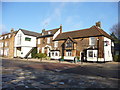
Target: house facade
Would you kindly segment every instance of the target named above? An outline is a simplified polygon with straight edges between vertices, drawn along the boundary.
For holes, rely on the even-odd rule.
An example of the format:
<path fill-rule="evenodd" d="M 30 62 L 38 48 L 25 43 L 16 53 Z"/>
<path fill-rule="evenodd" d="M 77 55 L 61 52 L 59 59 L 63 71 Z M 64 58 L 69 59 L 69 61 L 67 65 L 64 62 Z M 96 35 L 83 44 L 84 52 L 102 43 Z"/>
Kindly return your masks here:
<path fill-rule="evenodd" d="M 36 47 L 36 41 L 38 36 L 40 36 L 40 33 L 38 33 L 26 30 L 22 29 L 19 29 L 15 36 L 15 38 L 14 42 L 15 40 L 14 45 L 14 57 L 26 58 L 30 57 L 28 58 L 31 58 L 31 54 L 32 52 Z"/>
<path fill-rule="evenodd" d="M 77 57 L 80 57 L 80 60 L 87 61 L 96 61 L 94 62 L 101 61 L 113 61 L 112 53 L 111 48 L 113 44 L 111 36 L 107 34 L 104 30 L 101 29 L 101 25 L 100 22 L 97 22 L 96 25 L 93 26 L 89 28 L 81 30 L 78 30 L 67 32 L 62 33 L 57 36 L 53 41 L 58 41 L 58 46 L 59 50 L 58 48 L 60 54 L 59 55 L 64 57 L 64 59 L 69 60 L 74 60 L 76 56 Z"/>
<path fill-rule="evenodd" d="M 59 48 L 57 47 L 58 45 L 58 41 L 53 41 L 61 32 L 62 34 L 62 27 L 61 24 L 59 28 L 57 28 L 49 30 L 47 30 L 43 29 L 40 37 L 37 38 L 37 49 L 38 53 L 46 53 L 47 55 L 48 56 L 52 58 L 54 57 L 54 59 L 60 59 L 58 57 L 59 55 L 56 56 L 55 54 L 59 54 L 58 51 Z"/>
<path fill-rule="evenodd" d="M 11 33 L 8 33 L 0 36 L 0 56 L 9 57 L 14 58 L 12 57 L 29 58 L 27 57 L 31 58 L 32 56 L 32 52 L 36 50 L 37 52 L 35 53 L 46 53 L 48 57 L 49 57 L 52 59 L 59 59 L 62 57 L 67 60 L 75 60 L 77 56 L 78 58 L 79 56 L 80 60 L 87 61 L 96 61 L 94 62 L 101 61 L 112 61 L 113 59 L 112 52 L 111 50 L 114 45 L 114 44 L 110 35 L 105 32 L 101 27 L 101 23 L 97 21 L 96 25 L 93 26 L 89 28 L 80 30 L 76 30 L 67 32 L 62 32 L 62 26 L 61 24 L 59 28 L 48 30 L 43 29 L 41 33 L 38 33 L 22 29 L 20 29 L 17 31 L 11 30 Z"/>
<path fill-rule="evenodd" d="M 5 57 L 13 58 L 14 56 L 14 40 L 15 34 L 18 32 L 13 30 L 15 29 L 12 29 L 10 33 L 7 33 L 0 36 L 0 56 Z"/>

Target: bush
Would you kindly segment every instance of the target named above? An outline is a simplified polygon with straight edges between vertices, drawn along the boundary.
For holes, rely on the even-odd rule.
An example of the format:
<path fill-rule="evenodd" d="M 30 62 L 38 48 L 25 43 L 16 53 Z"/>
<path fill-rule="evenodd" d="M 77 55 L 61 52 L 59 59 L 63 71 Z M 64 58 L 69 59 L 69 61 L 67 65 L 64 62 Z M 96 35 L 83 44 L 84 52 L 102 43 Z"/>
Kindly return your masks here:
<path fill-rule="evenodd" d="M 49 60 L 50 60 L 50 57 L 46 56 L 46 59 Z"/>
<path fill-rule="evenodd" d="M 81 57 L 77 56 L 77 60 L 80 60 L 80 58 Z"/>
<path fill-rule="evenodd" d="M 37 58 L 41 60 L 41 62 L 43 57 L 44 59 L 47 55 L 44 53 L 38 53 L 34 56 Z"/>
<path fill-rule="evenodd" d="M 64 59 L 64 56 L 62 56 L 61 59 Z"/>
<path fill-rule="evenodd" d="M 35 58 L 36 57 L 37 49 L 38 48 L 34 48 L 31 54 L 32 58 Z"/>
<path fill-rule="evenodd" d="M 114 55 L 113 58 L 115 62 L 120 62 L 120 55 Z"/>

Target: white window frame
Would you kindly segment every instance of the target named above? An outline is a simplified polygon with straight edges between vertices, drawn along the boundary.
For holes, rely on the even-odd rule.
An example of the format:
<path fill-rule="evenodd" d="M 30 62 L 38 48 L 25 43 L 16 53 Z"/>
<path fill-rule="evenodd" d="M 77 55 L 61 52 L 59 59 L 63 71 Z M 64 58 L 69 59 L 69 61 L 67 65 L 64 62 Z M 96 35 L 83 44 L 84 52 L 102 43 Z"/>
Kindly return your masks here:
<path fill-rule="evenodd" d="M 3 47 L 3 42 L 0 42 L 0 47 Z"/>
<path fill-rule="evenodd" d="M 8 35 L 4 36 L 4 39 L 8 38 L 7 37 L 7 36 Z"/>
<path fill-rule="evenodd" d="M 0 49 L 0 55 L 3 55 L 3 51 L 4 50 Z"/>
<path fill-rule="evenodd" d="M 41 42 L 41 39 L 38 39 L 38 44 L 42 43 Z"/>
<path fill-rule="evenodd" d="M 8 46 L 8 41 L 6 41 L 5 44 L 5 46 Z"/>
<path fill-rule="evenodd" d="M 8 37 L 9 38 L 12 36 L 9 34 Z"/>
<path fill-rule="evenodd" d="M 89 45 L 96 45 L 95 44 L 96 40 L 96 38 L 94 37 L 89 37 Z M 94 39 L 95 41 L 93 41 Z M 94 42 L 94 44 L 92 43 Z"/>
<path fill-rule="evenodd" d="M 66 56 L 72 56 L 72 51 L 66 51 Z"/>
<path fill-rule="evenodd" d="M 37 48 L 37 53 L 41 53 L 38 51 L 40 51 L 40 47 Z"/>
<path fill-rule="evenodd" d="M 51 31 L 49 31 L 48 34 L 51 34 Z"/>
<path fill-rule="evenodd" d="M 96 58 L 97 56 L 97 52 L 99 51 L 95 50 L 87 50 L 87 57 L 90 58 Z M 89 57 L 89 52 L 93 52 L 93 53 L 92 57 Z"/>
<path fill-rule="evenodd" d="M 5 48 L 4 53 L 5 56 L 8 56 L 9 52 L 9 49 L 7 48 Z"/>
<path fill-rule="evenodd" d="M 58 51 L 52 51 L 51 54 L 51 56 L 55 56 L 56 57 L 60 55 L 60 52 Z M 57 56 L 56 54 L 57 52 Z"/>
<path fill-rule="evenodd" d="M 54 41 L 54 47 L 58 47 L 58 41 Z"/>
<path fill-rule="evenodd" d="M 50 41 L 50 38 L 47 38 L 47 42 L 49 45 Z"/>
<path fill-rule="evenodd" d="M 22 35 L 23 34 L 18 34 L 17 39 L 17 45 L 21 45 Z"/>

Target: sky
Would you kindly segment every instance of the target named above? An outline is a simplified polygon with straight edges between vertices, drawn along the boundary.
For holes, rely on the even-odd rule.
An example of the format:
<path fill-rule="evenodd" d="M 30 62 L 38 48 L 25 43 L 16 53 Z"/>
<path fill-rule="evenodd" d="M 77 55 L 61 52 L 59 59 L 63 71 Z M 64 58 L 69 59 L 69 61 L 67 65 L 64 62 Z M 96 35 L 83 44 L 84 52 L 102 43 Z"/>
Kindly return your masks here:
<path fill-rule="evenodd" d="M 78 30 L 88 28 L 94 25 L 97 21 L 101 21 L 101 27 L 108 33 L 110 33 L 110 29 L 114 24 L 118 23 L 118 3 L 116 2 L 2 2 L 2 32 L 10 32 L 11 28 L 13 28 L 16 30 L 18 30 L 20 28 L 32 31 L 41 33 L 42 29 L 51 30 L 49 29 L 59 28 L 59 27 L 62 23 L 63 31 L 64 32 Z"/>

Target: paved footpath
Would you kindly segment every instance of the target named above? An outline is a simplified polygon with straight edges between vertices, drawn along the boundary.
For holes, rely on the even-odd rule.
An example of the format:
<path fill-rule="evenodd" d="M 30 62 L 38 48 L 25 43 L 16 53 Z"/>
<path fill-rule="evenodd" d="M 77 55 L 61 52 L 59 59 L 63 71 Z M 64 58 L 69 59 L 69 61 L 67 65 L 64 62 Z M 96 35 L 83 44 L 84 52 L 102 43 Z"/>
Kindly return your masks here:
<path fill-rule="evenodd" d="M 58 61 L 54 60 L 44 60 L 41 62 L 38 60 L 28 59 L 30 60 L 22 59 L 2 59 L 2 88 L 5 89 L 10 90 L 8 89 L 15 90 L 29 89 L 32 88 L 38 90 L 41 88 L 118 88 L 118 80 L 120 80 L 118 73 L 120 72 L 119 63 L 114 62 L 102 63 L 87 63 L 79 64 L 81 63 L 76 64 L 72 64 L 69 62 L 63 62 L 59 63 Z"/>

